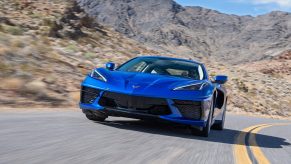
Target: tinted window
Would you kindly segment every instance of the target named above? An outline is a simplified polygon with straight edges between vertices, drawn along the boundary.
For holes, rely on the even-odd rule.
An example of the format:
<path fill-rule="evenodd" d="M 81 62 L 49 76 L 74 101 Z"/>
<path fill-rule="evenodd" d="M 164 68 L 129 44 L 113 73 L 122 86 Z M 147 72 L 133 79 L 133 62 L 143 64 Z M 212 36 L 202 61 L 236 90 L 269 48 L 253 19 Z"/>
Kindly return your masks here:
<path fill-rule="evenodd" d="M 203 71 L 201 65 L 197 63 L 190 62 L 179 60 L 163 58 L 148 58 L 144 57 L 142 58 L 136 58 L 120 66 L 117 70 L 121 71 L 132 72 L 137 72 L 153 74 L 165 75 L 181 77 L 194 79 L 197 80 L 202 80 L 204 77 Z"/>

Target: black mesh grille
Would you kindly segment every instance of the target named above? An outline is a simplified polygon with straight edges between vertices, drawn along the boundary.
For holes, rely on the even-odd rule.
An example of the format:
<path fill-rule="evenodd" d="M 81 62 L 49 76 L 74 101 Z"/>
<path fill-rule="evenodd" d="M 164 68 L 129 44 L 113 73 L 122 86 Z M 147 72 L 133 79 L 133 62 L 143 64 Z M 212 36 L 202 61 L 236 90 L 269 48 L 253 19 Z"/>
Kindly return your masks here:
<path fill-rule="evenodd" d="M 105 92 L 102 96 L 99 101 L 99 104 L 102 106 L 111 108 L 116 109 L 123 109 L 128 110 L 133 112 L 150 114 L 155 115 L 166 115 L 171 114 L 171 110 L 170 110 L 166 100 L 165 99 L 157 98 L 144 97 L 140 96 L 135 96 L 124 94 L 109 92 Z"/>
<path fill-rule="evenodd" d="M 96 98 L 97 98 L 100 93 L 100 90 L 88 87 L 84 87 L 83 85 L 81 92 L 81 103 L 88 104 L 92 104 Z"/>
<path fill-rule="evenodd" d="M 201 119 L 202 114 L 201 103 L 201 102 L 192 101 L 178 100 L 174 100 L 175 104 L 175 105 L 178 109 L 182 115 L 184 117 L 188 119 Z"/>

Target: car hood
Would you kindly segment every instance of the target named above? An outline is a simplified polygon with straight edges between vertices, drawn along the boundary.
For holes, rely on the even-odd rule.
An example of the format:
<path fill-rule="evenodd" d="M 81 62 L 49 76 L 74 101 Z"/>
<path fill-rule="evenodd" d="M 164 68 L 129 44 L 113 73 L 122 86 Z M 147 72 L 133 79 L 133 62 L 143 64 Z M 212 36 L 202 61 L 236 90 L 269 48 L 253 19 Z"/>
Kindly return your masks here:
<path fill-rule="evenodd" d="M 110 71 L 103 68 L 100 68 L 96 70 L 107 79 L 107 82 L 102 82 L 98 80 L 93 81 L 97 84 L 93 85 L 103 90 L 123 93 L 136 95 L 156 97 L 167 97 L 172 98 L 181 96 L 181 94 L 186 94 L 191 92 L 193 97 L 193 92 L 195 92 L 196 96 L 200 97 L 206 94 L 199 91 L 174 91 L 173 89 L 177 87 L 192 84 L 205 82 L 201 80 L 195 80 L 184 78 L 170 76 L 150 74 L 144 73 L 129 72 L 117 71 Z"/>

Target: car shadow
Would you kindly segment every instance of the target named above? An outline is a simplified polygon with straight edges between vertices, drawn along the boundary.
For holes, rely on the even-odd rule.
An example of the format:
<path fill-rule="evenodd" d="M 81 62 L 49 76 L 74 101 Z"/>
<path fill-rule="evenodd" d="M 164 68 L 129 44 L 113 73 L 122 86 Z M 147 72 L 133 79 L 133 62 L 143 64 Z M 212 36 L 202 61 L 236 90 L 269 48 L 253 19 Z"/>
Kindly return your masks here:
<path fill-rule="evenodd" d="M 240 143 L 235 143 L 236 138 L 239 134 L 246 133 L 242 131 L 233 129 L 227 129 L 227 128 L 222 131 L 214 130 L 212 129 L 209 137 L 203 137 L 199 136 L 200 132 L 198 129 L 191 135 L 189 128 L 186 126 L 181 125 L 172 123 L 140 120 L 118 120 L 114 121 L 97 122 L 95 123 L 100 123 L 104 125 L 116 128 L 129 130 L 136 131 L 153 134 L 169 136 L 182 138 L 187 139 L 191 139 L 200 140 L 208 142 L 213 142 L 229 144 L 242 144 Z M 265 142 L 260 142 L 259 146 L 267 148 L 282 148 L 282 146 L 287 146 L 291 144 L 286 141 L 286 139 L 278 137 L 260 134 L 256 134 L 256 139 Z M 256 145 L 248 145 L 251 146 L 258 146 Z"/>

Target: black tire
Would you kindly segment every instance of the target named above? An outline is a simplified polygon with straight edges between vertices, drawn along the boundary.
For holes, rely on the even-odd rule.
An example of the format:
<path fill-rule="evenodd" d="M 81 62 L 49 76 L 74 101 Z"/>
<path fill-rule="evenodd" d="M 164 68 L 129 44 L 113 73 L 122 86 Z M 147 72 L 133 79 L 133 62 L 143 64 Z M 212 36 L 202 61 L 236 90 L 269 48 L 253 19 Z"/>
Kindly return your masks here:
<path fill-rule="evenodd" d="M 90 120 L 94 121 L 98 121 L 102 122 L 105 121 L 106 117 L 101 117 L 89 114 L 86 114 L 86 117 Z"/>
<path fill-rule="evenodd" d="M 201 136 L 206 137 L 208 137 L 211 129 L 213 117 L 214 104 L 214 100 L 212 100 L 211 109 L 210 109 L 206 125 L 206 127 L 203 127 L 202 131 L 201 132 Z"/>
<path fill-rule="evenodd" d="M 106 120 L 105 119 L 109 116 L 106 115 L 106 113 L 103 113 L 95 111 L 89 111 L 85 112 L 86 117 L 90 120 L 94 121 L 98 121 L 102 122 Z"/>
<path fill-rule="evenodd" d="M 223 130 L 224 128 L 226 113 L 227 105 L 227 101 L 226 103 L 223 110 L 224 110 L 222 116 L 222 120 L 218 120 L 218 122 L 213 125 L 213 129 L 218 130 Z"/>

